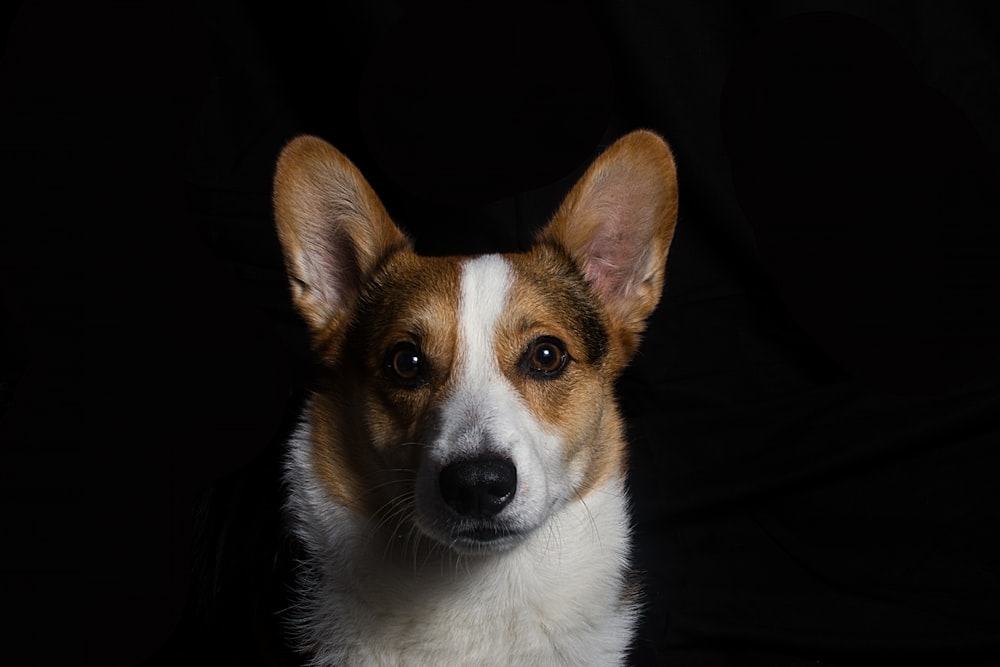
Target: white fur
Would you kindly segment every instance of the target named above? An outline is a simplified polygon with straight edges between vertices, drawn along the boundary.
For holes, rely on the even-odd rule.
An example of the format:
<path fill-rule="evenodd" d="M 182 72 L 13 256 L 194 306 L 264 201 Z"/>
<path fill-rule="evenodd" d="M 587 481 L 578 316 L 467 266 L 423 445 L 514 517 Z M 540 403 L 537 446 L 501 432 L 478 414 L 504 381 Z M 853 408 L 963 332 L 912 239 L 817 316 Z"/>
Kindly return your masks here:
<path fill-rule="evenodd" d="M 308 558 L 299 574 L 299 605 L 291 611 L 302 643 L 317 666 L 414 665 L 418 666 L 497 665 L 537 666 L 622 664 L 635 625 L 636 605 L 622 597 L 630 545 L 627 500 L 621 480 L 617 477 L 582 498 L 575 496 L 561 457 L 559 434 L 539 423 L 498 366 L 493 339 L 497 324 L 506 306 L 512 280 L 512 267 L 499 255 L 471 259 L 463 266 L 456 379 L 442 406 L 439 430 L 430 442 L 418 477 L 415 519 L 421 531 L 443 543 L 418 559 L 394 559 L 392 546 L 374 538 L 373 522 L 335 503 L 312 468 L 312 433 L 307 419 L 292 440 L 287 475 L 296 534 L 306 548 Z M 435 487 L 439 469 L 457 456 L 479 453 L 483 448 L 508 455 L 517 467 L 518 483 L 515 497 L 500 516 L 528 535 L 509 548 L 492 553 L 462 554 L 443 548 L 446 511 Z M 409 544 L 411 537 L 403 530 L 393 537 Z"/>

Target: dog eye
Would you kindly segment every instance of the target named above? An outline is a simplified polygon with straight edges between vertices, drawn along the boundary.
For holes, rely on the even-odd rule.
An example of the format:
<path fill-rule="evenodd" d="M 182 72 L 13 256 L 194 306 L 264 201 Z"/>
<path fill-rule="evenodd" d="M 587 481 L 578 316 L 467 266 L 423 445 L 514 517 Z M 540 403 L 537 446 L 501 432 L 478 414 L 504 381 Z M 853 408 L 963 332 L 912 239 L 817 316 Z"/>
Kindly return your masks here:
<path fill-rule="evenodd" d="M 426 364 L 417 346 L 409 342 L 401 342 L 393 346 L 388 355 L 386 365 L 387 372 L 391 379 L 403 386 L 414 387 L 423 384 Z"/>
<path fill-rule="evenodd" d="M 535 340 L 530 346 L 525 356 L 524 364 L 531 373 L 540 379 L 551 379 L 559 375 L 564 369 L 568 361 L 568 356 L 564 344 L 559 339 L 549 336 L 544 336 Z"/>

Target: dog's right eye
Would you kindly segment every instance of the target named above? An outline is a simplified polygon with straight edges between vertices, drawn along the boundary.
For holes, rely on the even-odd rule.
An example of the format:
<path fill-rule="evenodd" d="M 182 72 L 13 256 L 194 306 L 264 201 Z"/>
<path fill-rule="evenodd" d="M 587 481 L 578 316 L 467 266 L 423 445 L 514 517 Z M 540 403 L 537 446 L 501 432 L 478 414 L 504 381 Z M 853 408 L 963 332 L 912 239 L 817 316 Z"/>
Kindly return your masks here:
<path fill-rule="evenodd" d="M 386 364 L 386 371 L 391 379 L 402 386 L 411 387 L 419 386 L 424 383 L 425 362 L 417 346 L 409 342 L 401 342 L 392 347 L 388 356 Z"/>

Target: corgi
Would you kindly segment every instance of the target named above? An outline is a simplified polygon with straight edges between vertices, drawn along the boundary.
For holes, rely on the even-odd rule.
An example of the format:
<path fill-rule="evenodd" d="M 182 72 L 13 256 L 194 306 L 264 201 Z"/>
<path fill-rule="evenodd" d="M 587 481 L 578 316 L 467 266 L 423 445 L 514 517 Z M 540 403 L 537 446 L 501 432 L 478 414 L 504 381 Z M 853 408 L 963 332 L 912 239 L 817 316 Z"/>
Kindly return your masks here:
<path fill-rule="evenodd" d="M 528 252 L 460 257 L 419 257 L 357 168 L 332 146 L 317 137 L 296 137 L 282 151 L 276 167 L 274 195 L 275 218 L 295 306 L 307 324 L 321 369 L 297 432 L 291 437 L 285 472 L 292 532 L 303 547 L 289 623 L 301 653 L 315 666 L 372 665 L 623 665 L 642 606 L 630 577 L 630 526 L 623 425 L 613 394 L 613 383 L 636 351 L 645 321 L 660 299 L 678 206 L 675 164 L 667 143 L 650 131 L 636 131 L 612 144 L 583 174 Z"/>

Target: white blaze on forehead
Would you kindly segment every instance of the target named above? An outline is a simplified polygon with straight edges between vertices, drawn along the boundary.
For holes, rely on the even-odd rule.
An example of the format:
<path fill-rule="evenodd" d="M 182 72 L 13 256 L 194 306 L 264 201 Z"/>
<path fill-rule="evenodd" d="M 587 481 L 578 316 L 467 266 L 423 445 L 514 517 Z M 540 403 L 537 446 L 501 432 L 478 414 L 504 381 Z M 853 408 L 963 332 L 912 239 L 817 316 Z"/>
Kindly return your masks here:
<path fill-rule="evenodd" d="M 467 260 L 462 267 L 460 290 L 455 380 L 450 396 L 443 406 L 443 440 L 440 453 L 445 460 L 462 455 L 474 456 L 489 450 L 511 454 L 510 429 L 524 410 L 516 391 L 505 378 L 499 366 L 495 344 L 498 324 L 508 304 L 514 277 L 512 266 L 500 255 L 486 255 Z"/>
<path fill-rule="evenodd" d="M 494 345 L 496 326 L 507 305 L 508 296 L 513 280 L 511 265 L 500 255 L 485 255 L 467 261 L 462 267 L 459 324 L 460 361 L 463 382 L 483 381 L 489 376 L 499 374 Z"/>

